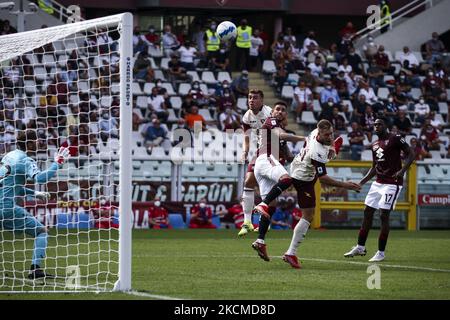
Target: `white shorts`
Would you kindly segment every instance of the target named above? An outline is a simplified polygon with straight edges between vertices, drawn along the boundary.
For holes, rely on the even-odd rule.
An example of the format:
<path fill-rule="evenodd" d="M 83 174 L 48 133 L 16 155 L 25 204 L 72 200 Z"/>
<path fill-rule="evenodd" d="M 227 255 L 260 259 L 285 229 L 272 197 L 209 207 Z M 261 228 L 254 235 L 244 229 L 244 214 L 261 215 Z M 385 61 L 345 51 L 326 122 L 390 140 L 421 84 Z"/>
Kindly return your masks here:
<path fill-rule="evenodd" d="M 395 185 L 391 184 L 382 184 L 377 182 L 373 182 L 365 200 L 365 205 L 376 209 L 393 210 L 394 208 L 402 188 L 402 186 Z"/>
<path fill-rule="evenodd" d="M 284 175 L 288 175 L 287 171 L 273 155 L 269 157 L 265 154 L 259 156 L 256 160 L 254 167 L 254 171 L 257 182 L 259 187 L 261 198 L 264 199 L 267 194 L 268 194 L 275 184 L 277 184 L 280 178 Z"/>

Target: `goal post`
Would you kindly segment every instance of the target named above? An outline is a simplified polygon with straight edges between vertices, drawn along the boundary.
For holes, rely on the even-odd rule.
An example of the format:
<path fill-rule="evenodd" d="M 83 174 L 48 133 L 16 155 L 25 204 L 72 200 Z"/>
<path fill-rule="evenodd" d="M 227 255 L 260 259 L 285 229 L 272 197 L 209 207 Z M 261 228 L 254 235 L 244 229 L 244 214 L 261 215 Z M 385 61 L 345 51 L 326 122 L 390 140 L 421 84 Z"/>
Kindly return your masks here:
<path fill-rule="evenodd" d="M 0 293 L 13 292 L 36 292 L 125 291 L 131 290 L 132 217 L 132 107 L 133 55 L 132 40 L 133 16 L 129 12 L 90 20 L 14 34 L 0 36 L 0 132 L 0 194 L 4 196 L 0 201 Z M 63 163 L 58 163 L 57 154 L 62 147 L 70 150 L 70 157 Z M 39 278 L 32 272 L 36 266 L 52 277 Z M 31 174 L 27 165 L 20 166 L 28 161 L 43 175 Z M 24 133 L 26 137 L 25 143 L 20 143 Z M 6 165 L 13 170 L 2 170 Z"/>

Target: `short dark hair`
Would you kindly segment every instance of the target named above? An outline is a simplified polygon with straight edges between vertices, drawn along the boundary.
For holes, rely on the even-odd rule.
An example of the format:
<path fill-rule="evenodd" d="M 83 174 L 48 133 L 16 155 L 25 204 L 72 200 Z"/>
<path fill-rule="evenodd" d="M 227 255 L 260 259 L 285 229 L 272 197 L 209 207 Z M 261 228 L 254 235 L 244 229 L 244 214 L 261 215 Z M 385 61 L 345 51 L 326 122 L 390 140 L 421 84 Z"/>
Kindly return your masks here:
<path fill-rule="evenodd" d="M 16 143 L 18 148 L 23 151 L 26 151 L 27 149 L 27 142 L 30 141 L 36 141 L 37 139 L 37 135 L 35 130 L 33 129 L 25 129 L 27 130 L 22 130 L 18 132 L 17 139 Z"/>
<path fill-rule="evenodd" d="M 287 110 L 288 106 L 287 103 L 283 101 L 278 101 L 274 104 L 274 108 L 276 105 L 283 105 Z"/>
<path fill-rule="evenodd" d="M 317 125 L 317 128 L 322 130 L 325 129 L 330 129 L 332 126 L 331 122 L 329 120 L 323 119 L 319 121 Z"/>
<path fill-rule="evenodd" d="M 262 90 L 254 88 L 255 89 L 251 89 L 249 92 L 249 94 L 257 94 L 262 98 L 264 98 L 264 94 Z"/>

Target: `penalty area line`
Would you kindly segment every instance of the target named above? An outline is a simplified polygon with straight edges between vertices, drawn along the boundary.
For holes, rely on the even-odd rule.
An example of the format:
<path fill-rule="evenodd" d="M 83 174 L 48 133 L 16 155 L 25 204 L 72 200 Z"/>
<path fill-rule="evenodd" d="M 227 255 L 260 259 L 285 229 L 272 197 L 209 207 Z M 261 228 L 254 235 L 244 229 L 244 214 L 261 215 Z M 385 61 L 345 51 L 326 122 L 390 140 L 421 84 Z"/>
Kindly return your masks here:
<path fill-rule="evenodd" d="M 140 291 L 130 290 L 132 291 L 125 291 L 121 292 L 130 295 L 138 296 L 143 297 L 147 297 L 162 300 L 185 300 L 181 298 L 180 298 L 165 296 L 161 295 L 151 294 L 146 292 Z"/>

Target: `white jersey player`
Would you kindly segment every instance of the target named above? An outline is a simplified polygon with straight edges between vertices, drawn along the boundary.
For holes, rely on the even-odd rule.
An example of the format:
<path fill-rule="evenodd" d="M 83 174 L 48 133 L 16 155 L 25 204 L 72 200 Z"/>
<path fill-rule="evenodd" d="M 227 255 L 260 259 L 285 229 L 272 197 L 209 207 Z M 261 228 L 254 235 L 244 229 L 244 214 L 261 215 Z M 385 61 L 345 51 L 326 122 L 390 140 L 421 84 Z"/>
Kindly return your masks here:
<path fill-rule="evenodd" d="M 303 149 L 294 159 L 291 164 L 290 170 L 290 174 L 292 178 L 292 183 L 296 190 L 299 207 L 303 213 L 302 217 L 295 227 L 293 237 L 289 248 L 282 258 L 294 268 L 301 268 L 296 256 L 297 248 L 304 238 L 309 226 L 313 219 L 315 206 L 315 193 L 314 186 L 318 178 L 322 183 L 333 186 L 359 191 L 361 187 L 357 184 L 353 182 L 343 182 L 335 180 L 327 175 L 326 167 L 326 163 L 338 153 L 344 139 L 340 137 L 333 141 L 333 128 L 331 123 L 327 120 L 320 120 L 316 128 L 309 136 Z"/>
<path fill-rule="evenodd" d="M 252 222 L 252 212 L 254 205 L 254 189 L 256 186 L 256 181 L 254 171 L 254 165 L 256 158 L 248 159 L 248 155 L 251 145 L 258 147 L 258 138 L 260 134 L 260 130 L 268 117 L 270 117 L 272 110 L 269 106 L 264 105 L 263 101 L 264 95 L 261 90 L 252 89 L 249 93 L 248 98 L 248 102 L 249 110 L 243 115 L 243 129 L 245 133 L 244 139 L 242 159 L 243 162 L 250 160 L 245 178 L 243 195 L 242 196 L 242 204 L 244 215 L 244 222 L 241 229 L 238 234 L 238 236 L 243 236 L 254 229 Z"/>

